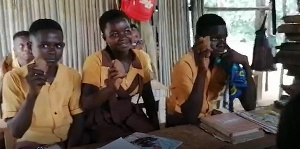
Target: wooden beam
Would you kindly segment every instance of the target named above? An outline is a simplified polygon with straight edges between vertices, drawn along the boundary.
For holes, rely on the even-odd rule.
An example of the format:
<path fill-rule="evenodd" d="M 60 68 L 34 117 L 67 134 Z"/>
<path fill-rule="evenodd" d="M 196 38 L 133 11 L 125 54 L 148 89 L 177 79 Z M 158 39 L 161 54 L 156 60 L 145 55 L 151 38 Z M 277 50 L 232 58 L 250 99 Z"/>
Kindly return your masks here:
<path fill-rule="evenodd" d="M 271 8 L 266 6 L 261 6 L 263 7 L 205 7 L 203 8 L 209 11 L 247 11 L 262 10 L 271 10 Z"/>
<path fill-rule="evenodd" d="M 279 85 L 283 84 L 284 76 L 284 69 L 282 65 L 281 64 L 280 71 L 280 84 Z M 287 14 L 287 9 L 286 2 L 288 1 L 284 0 L 282 2 L 283 16 L 286 16 Z M 279 88 L 279 95 L 278 99 L 280 100 L 280 98 L 283 94 L 283 90 L 280 86 Z M 288 40 L 285 38 L 284 41 L 285 42 Z"/>

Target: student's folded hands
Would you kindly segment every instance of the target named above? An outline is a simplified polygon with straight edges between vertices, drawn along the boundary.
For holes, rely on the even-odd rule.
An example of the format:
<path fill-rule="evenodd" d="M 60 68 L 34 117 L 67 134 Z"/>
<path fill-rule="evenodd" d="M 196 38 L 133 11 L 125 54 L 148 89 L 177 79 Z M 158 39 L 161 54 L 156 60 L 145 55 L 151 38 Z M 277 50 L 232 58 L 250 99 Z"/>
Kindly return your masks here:
<path fill-rule="evenodd" d="M 126 74 L 123 64 L 118 60 L 113 60 L 112 63 L 113 64 L 112 67 L 109 68 L 108 73 L 108 85 L 109 85 L 115 89 L 116 90 L 118 90 L 122 82 L 122 80 L 125 76 Z"/>

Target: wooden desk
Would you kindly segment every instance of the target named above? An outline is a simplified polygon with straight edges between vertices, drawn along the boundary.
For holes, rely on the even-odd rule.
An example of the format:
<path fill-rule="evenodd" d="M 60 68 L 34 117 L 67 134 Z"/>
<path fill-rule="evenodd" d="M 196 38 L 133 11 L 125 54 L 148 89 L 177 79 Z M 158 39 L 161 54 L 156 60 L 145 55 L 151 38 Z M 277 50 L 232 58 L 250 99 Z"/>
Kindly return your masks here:
<path fill-rule="evenodd" d="M 223 142 L 217 139 L 203 130 L 195 126 L 189 125 L 185 125 L 183 126 L 178 126 L 149 133 L 151 134 L 174 139 L 182 141 L 184 143 L 178 148 L 181 149 L 234 149 L 255 149 L 260 148 L 258 149 L 269 148 L 273 147 L 276 145 L 275 140 L 276 135 L 265 134 L 265 138 L 258 139 L 243 143 L 234 145 L 229 143 Z"/>
<path fill-rule="evenodd" d="M 266 133 L 264 138 L 258 139 L 251 141 L 235 145 L 229 143 L 223 142 L 215 138 L 201 129 L 195 126 L 189 125 L 182 125 L 184 126 L 180 126 L 169 128 L 164 129 L 152 132 L 149 134 L 165 137 L 182 141 L 184 143 L 177 149 L 262 149 L 266 148 L 270 149 L 275 148 L 276 143 L 275 142 L 275 135 L 267 134 Z M 103 146 L 103 144 L 91 144 L 93 145 L 81 146 L 83 147 L 73 148 L 76 149 L 95 149 L 95 148 Z"/>

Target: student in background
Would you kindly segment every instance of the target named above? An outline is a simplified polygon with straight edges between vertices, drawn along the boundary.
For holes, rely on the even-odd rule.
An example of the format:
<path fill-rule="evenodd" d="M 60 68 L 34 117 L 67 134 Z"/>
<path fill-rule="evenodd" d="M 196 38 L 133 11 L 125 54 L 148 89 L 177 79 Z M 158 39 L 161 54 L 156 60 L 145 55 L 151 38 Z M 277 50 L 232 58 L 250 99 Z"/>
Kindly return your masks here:
<path fill-rule="evenodd" d="M 33 60 L 33 55 L 31 50 L 29 46 L 29 32 L 27 31 L 21 31 L 16 33 L 15 33 L 13 37 L 13 52 L 8 54 L 3 60 L 0 65 L 0 103 L 2 103 L 2 82 L 4 74 L 10 71 L 14 68 L 18 68 L 27 64 Z"/>
<path fill-rule="evenodd" d="M 55 21 L 50 19 L 39 19 L 32 23 L 29 30 L 32 51 L 35 58 L 33 62 L 20 68 L 16 68 L 11 71 L 6 73 L 3 80 L 4 85 L 3 88 L 3 119 L 7 122 L 8 128 L 13 137 L 17 138 L 16 149 L 31 149 L 41 147 L 61 146 L 61 148 L 76 146 L 80 141 L 82 135 L 84 118 L 81 113 L 82 111 L 79 105 L 79 101 L 81 90 L 81 83 L 80 74 L 75 70 L 58 63 L 62 56 L 65 45 L 63 41 L 63 34 L 61 26 Z"/>
<path fill-rule="evenodd" d="M 133 48 L 135 49 L 142 50 L 143 46 L 144 42 L 143 44 L 143 38 L 142 40 L 141 34 L 139 29 L 135 24 L 131 24 L 130 26 L 132 30 L 132 36 Z"/>
<path fill-rule="evenodd" d="M 33 57 L 32 52 L 29 46 L 29 32 L 27 31 L 22 31 L 15 33 L 13 36 L 13 49 L 12 53 L 10 53 L 5 57 L 3 59 L 0 64 L 0 105 L 2 104 L 2 88 L 3 84 L 2 83 L 4 74 L 11 70 L 15 68 L 18 68 L 27 64 L 33 60 Z M 0 149 L 4 149 L 5 147 L 4 138 L 4 134 L 0 132 Z M 2 110 L 1 105 L 0 108 L 0 118 L 2 118 Z"/>
<path fill-rule="evenodd" d="M 135 132 L 149 132 L 159 129 L 159 125 L 157 111 L 150 81 L 151 81 L 148 61 L 146 61 L 145 54 L 140 51 L 142 50 L 133 49 L 132 44 L 132 31 L 126 15 L 122 11 L 116 10 L 108 10 L 99 19 L 100 28 L 103 34 L 103 38 L 107 44 L 106 48 L 91 55 L 86 59 L 83 67 L 82 90 L 82 98 L 81 100 L 82 106 L 87 112 L 87 132 L 91 137 L 90 143 L 96 142 L 103 143 L 108 143 L 111 141 L 120 137 L 124 137 Z M 146 110 L 146 115 L 141 109 L 131 102 L 132 97 L 137 94 L 143 97 Z"/>
<path fill-rule="evenodd" d="M 156 75 L 155 68 L 151 61 L 149 54 L 148 54 L 142 50 L 144 45 L 143 38 L 142 40 L 141 34 L 139 29 L 135 24 L 131 24 L 130 26 L 132 30 L 132 36 L 133 48 L 136 49 L 141 50 L 141 52 L 145 54 L 145 57 L 148 62 L 149 67 L 151 72 L 151 78 L 154 78 Z"/>
<path fill-rule="evenodd" d="M 245 72 L 243 76 L 247 82 L 247 86 L 245 89 L 241 90 L 242 94 L 239 98 L 245 110 L 253 110 L 256 106 L 256 89 L 247 57 L 238 53 L 230 48 L 228 46 L 226 42 L 227 34 L 226 22 L 220 16 L 213 14 L 205 14 L 199 18 L 196 24 L 196 33 L 194 45 L 190 51 L 182 57 L 180 61 L 175 65 L 172 74 L 170 90 L 171 94 L 167 102 L 167 120 L 166 125 L 167 127 L 185 124 L 199 124 L 199 118 L 211 115 L 213 110 L 217 107 L 215 102 L 221 90 L 225 87 L 228 76 L 225 70 L 234 63 L 237 63 L 242 65 Z M 211 44 L 209 45 L 203 46 L 204 41 L 200 41 L 198 39 L 209 36 L 209 38 L 206 44 Z"/>

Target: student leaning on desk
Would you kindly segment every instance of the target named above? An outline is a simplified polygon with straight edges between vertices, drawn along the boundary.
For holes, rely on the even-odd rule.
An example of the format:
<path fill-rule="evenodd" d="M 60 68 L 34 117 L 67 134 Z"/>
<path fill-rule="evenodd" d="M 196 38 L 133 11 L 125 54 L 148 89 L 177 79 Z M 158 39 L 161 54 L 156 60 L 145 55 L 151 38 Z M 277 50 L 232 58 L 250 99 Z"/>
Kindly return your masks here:
<path fill-rule="evenodd" d="M 209 116 L 214 108 L 213 101 L 217 99 L 219 92 L 223 89 L 226 84 L 226 81 L 229 77 L 230 96 L 229 109 L 233 110 L 233 98 L 239 98 L 245 110 L 253 110 L 256 106 L 256 89 L 249 64 L 246 56 L 240 54 L 229 47 L 226 42 L 227 34 L 226 22 L 220 16 L 213 14 L 205 14 L 199 18 L 196 24 L 196 30 L 195 43 L 191 50 L 181 58 L 181 59 L 174 67 L 172 74 L 170 90 L 171 94 L 167 102 L 167 120 L 166 125 L 167 127 L 186 124 L 197 124 L 200 117 Z M 236 83 L 240 81 L 241 79 L 243 83 Z M 210 36 L 209 40 L 206 39 Z"/>

